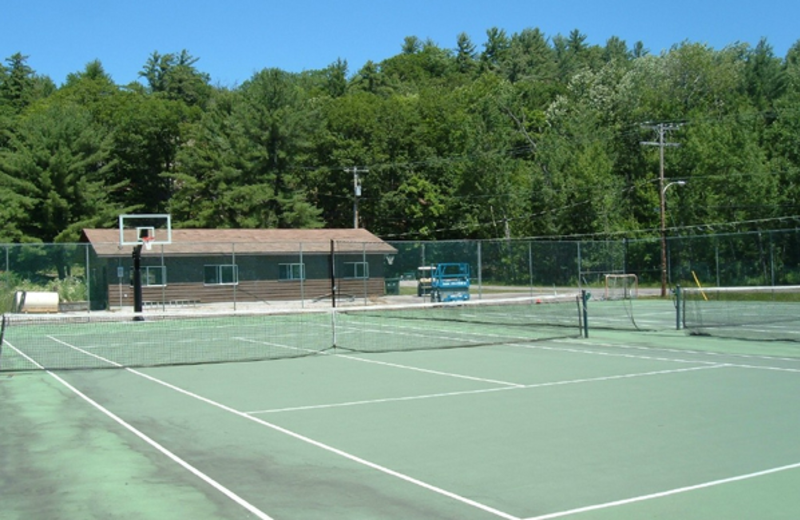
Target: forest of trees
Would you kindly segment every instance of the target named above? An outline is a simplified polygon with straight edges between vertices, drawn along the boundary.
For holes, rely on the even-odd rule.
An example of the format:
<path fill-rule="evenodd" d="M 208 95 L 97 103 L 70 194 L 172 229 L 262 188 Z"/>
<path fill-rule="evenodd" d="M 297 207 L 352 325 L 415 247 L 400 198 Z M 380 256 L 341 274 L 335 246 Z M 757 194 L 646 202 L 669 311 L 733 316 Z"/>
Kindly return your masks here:
<path fill-rule="evenodd" d="M 287 228 L 351 227 L 353 223 L 353 168 L 359 168 L 363 189 L 359 202 L 360 224 L 382 238 L 397 240 L 516 237 L 654 236 L 659 230 L 659 148 L 641 143 L 658 139 L 652 127 L 667 123 L 666 141 L 680 145 L 664 149 L 666 181 L 685 180 L 688 185 L 668 191 L 669 227 L 683 234 L 797 226 L 800 202 L 800 40 L 781 58 L 764 39 L 756 45 L 734 44 L 720 50 L 686 41 L 654 56 L 640 42 L 632 45 L 613 37 L 603 46 L 589 45 L 580 31 L 549 37 L 536 28 L 513 34 L 492 27 L 480 48 L 462 33 L 450 48 L 407 36 L 396 56 L 351 72 L 341 59 L 324 69 L 295 73 L 265 67 L 239 86 L 217 87 L 189 52 L 153 53 L 142 66 L 139 82 L 117 86 L 96 60 L 68 77 L 62 86 L 31 69 L 21 51 L 7 58 L 0 68 L 0 242 L 75 242 L 84 227 L 114 227 L 119 213 L 171 213 L 175 227 L 200 228 L 272 227 Z"/>

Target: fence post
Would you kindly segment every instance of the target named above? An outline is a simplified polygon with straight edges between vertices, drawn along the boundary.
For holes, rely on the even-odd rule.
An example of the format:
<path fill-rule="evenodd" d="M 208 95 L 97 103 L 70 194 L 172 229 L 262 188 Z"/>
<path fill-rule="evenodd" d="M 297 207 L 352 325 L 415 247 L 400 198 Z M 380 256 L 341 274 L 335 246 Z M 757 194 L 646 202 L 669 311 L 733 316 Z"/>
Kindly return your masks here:
<path fill-rule="evenodd" d="M 299 242 L 299 252 L 300 274 L 300 288 L 301 304 L 301 308 L 305 308 L 305 294 L 304 290 L 305 278 L 305 269 L 303 255 L 303 242 Z"/>
<path fill-rule="evenodd" d="M 774 245 L 772 237 L 772 233 L 770 230 L 769 235 L 769 239 L 770 261 L 770 270 L 771 286 L 775 286 L 776 277 L 775 276 L 774 252 Z"/>
<path fill-rule="evenodd" d="M 233 310 L 236 311 L 237 309 L 237 291 L 239 280 L 239 276 L 238 267 L 236 261 L 235 242 L 231 242 L 231 258 L 232 270 L 236 277 L 233 284 Z"/>
<path fill-rule="evenodd" d="M 477 263 L 478 277 L 479 295 L 479 299 L 482 299 L 482 255 L 481 242 L 480 239 L 477 243 Z"/>
<path fill-rule="evenodd" d="M 363 276 L 364 303 L 364 305 L 368 305 L 369 301 L 369 283 L 372 275 L 369 271 L 369 266 L 367 256 L 367 243 L 362 241 L 362 261 L 364 269 Z"/>
<path fill-rule="evenodd" d="M 91 311 L 91 276 L 90 265 L 89 244 L 85 244 L 85 268 L 86 298 L 87 302 L 88 310 Z"/>
<path fill-rule="evenodd" d="M 623 240 L 622 263 L 622 274 L 628 274 L 627 267 L 627 256 L 628 242 L 628 238 L 624 236 Z"/>
<path fill-rule="evenodd" d="M 665 239 L 666 249 L 666 253 L 667 285 L 671 285 L 672 281 L 671 272 L 672 274 L 671 265 L 671 236 L 669 239 Z"/>
<path fill-rule="evenodd" d="M 330 271 L 330 279 L 331 295 L 332 307 L 335 308 L 336 306 L 336 286 L 335 263 L 335 240 L 331 238 L 330 245 L 330 253 L 329 257 Z"/>
<path fill-rule="evenodd" d="M 532 244 L 529 240 L 528 245 L 528 263 L 529 275 L 530 295 L 533 296 L 534 292 L 534 286 L 533 267 L 532 248 Z"/>
<path fill-rule="evenodd" d="M 164 250 L 164 246 L 162 243 L 160 246 L 160 260 L 161 284 L 161 288 L 162 310 L 165 310 L 166 300 L 166 295 L 168 280 L 168 275 L 165 264 Z"/>

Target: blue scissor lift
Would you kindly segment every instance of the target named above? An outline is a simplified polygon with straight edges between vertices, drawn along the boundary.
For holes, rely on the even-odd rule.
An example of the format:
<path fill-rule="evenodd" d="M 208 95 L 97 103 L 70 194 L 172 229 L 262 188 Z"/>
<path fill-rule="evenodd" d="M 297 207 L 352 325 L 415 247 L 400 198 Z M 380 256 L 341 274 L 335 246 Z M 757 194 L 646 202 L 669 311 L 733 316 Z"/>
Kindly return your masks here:
<path fill-rule="evenodd" d="M 437 302 L 462 301 L 469 300 L 470 276 L 470 269 L 469 264 L 463 263 L 441 263 L 437 265 L 432 277 L 431 286 L 431 301 Z"/>

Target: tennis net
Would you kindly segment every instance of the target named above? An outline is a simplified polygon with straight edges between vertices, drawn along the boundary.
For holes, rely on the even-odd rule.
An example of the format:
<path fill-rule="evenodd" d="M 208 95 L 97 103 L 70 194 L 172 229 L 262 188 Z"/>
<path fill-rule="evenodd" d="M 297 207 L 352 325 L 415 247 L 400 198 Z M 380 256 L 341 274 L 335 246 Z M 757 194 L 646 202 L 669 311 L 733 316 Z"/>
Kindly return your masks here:
<path fill-rule="evenodd" d="M 35 369 L 80 369 L 138 367 L 264 360 L 306 356 L 338 349 L 359 352 L 377 352 L 479 346 L 581 336 L 580 299 L 576 294 L 566 296 L 505 299 L 430 304 L 274 310 L 263 312 L 209 313 L 144 313 L 138 321 L 131 314 L 31 315 L 7 314 L 3 316 L 0 371 Z"/>
<path fill-rule="evenodd" d="M 800 286 L 768 286 L 766 287 L 726 287 L 695 289 L 684 289 L 680 292 L 683 327 L 692 334 L 707 335 L 752 340 L 800 341 Z"/>

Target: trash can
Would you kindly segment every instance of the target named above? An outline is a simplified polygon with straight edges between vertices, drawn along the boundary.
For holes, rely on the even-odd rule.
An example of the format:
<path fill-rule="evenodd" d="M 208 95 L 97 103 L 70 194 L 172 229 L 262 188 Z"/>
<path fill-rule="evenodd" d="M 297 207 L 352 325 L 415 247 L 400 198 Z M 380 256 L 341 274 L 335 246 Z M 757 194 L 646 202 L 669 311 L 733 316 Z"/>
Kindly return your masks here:
<path fill-rule="evenodd" d="M 400 295 L 400 278 L 385 278 L 385 295 Z"/>

